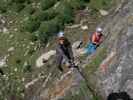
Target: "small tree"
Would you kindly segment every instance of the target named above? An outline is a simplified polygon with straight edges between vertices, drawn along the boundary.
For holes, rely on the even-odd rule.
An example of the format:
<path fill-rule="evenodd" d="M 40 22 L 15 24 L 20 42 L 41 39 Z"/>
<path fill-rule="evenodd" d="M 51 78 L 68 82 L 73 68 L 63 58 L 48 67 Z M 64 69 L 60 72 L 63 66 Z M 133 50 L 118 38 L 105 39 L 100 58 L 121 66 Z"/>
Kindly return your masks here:
<path fill-rule="evenodd" d="M 0 0 L 0 13 L 3 13 L 7 11 L 7 4 L 8 3 L 4 2 L 4 0 Z"/>
<path fill-rule="evenodd" d="M 85 4 L 84 0 L 72 0 L 67 2 L 69 6 L 73 9 L 81 9 L 85 8 Z"/>
<path fill-rule="evenodd" d="M 30 5 L 27 5 L 24 9 L 26 12 L 27 13 L 31 15 L 34 14 L 36 9 L 31 6 L 33 5 L 28 4 Z"/>
<path fill-rule="evenodd" d="M 23 8 L 24 10 L 25 5 L 22 3 L 14 3 L 16 2 L 12 3 L 10 8 L 14 11 L 16 12 L 20 12 Z"/>
<path fill-rule="evenodd" d="M 58 0 L 42 0 L 41 3 L 41 9 L 44 10 L 45 10 L 52 7 L 57 1 Z"/>
<path fill-rule="evenodd" d="M 37 30 L 38 30 L 38 29 L 40 25 L 40 21 L 37 19 L 33 19 L 32 16 L 31 16 L 28 21 L 24 24 L 24 29 L 28 31 L 29 32 L 33 32 Z"/>
<path fill-rule="evenodd" d="M 58 17 L 61 18 L 62 22 L 62 23 L 66 24 L 64 23 L 69 23 L 73 21 L 74 15 L 73 17 L 74 13 L 73 15 L 73 10 L 70 5 L 66 2 L 67 3 L 63 2 L 56 8 L 56 12 L 58 12 Z"/>
<path fill-rule="evenodd" d="M 12 0 L 12 2 L 19 3 L 23 3 L 28 0 Z"/>
<path fill-rule="evenodd" d="M 52 19 L 58 14 L 52 9 L 48 9 L 50 10 L 43 11 L 41 10 L 34 13 L 33 18 L 33 19 L 41 21 L 47 21 Z"/>
<path fill-rule="evenodd" d="M 39 29 L 39 33 L 38 33 L 41 40 L 45 43 L 50 39 L 48 38 L 52 36 L 59 31 L 60 27 L 56 19 L 55 18 L 49 21 L 42 22 Z"/>

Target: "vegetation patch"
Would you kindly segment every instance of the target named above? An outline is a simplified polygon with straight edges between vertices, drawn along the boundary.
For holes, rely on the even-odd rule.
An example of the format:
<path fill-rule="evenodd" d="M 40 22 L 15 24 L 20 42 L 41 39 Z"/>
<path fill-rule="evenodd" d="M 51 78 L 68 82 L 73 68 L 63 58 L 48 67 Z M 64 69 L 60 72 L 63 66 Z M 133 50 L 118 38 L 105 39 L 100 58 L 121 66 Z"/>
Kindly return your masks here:
<path fill-rule="evenodd" d="M 90 4 L 89 5 L 92 9 L 96 10 L 103 9 L 109 9 L 112 5 L 112 1 L 114 0 L 90 0 Z"/>
<path fill-rule="evenodd" d="M 91 74 L 96 71 L 99 66 L 103 60 L 104 60 L 107 55 L 107 48 L 105 47 L 101 47 L 100 49 L 99 47 L 99 51 L 98 49 L 96 53 L 94 56 L 88 64 L 86 65 L 85 69 L 89 75 L 90 74 Z"/>
<path fill-rule="evenodd" d="M 38 39 L 42 40 L 46 42 L 49 38 L 59 31 L 64 29 L 65 25 L 68 24 L 74 23 L 74 13 L 76 10 L 80 10 L 85 8 L 87 6 L 93 10 L 93 13 L 95 13 L 100 9 L 105 9 L 110 7 L 112 0 L 40 0 L 36 1 L 32 0 L 10 0 L 4 1 L 6 0 L 1 0 L 0 3 L 0 12 L 3 13 L 8 13 L 9 11 L 18 13 L 19 14 L 23 16 L 21 20 L 22 22 L 23 23 L 17 22 L 22 26 L 20 29 L 25 32 L 26 31 L 30 32 L 31 33 L 36 33 L 31 35 L 39 34 L 38 35 Z M 42 26 L 43 27 L 48 29 L 44 29 L 42 33 L 40 35 L 40 28 L 42 31 Z M 48 28 L 49 26 L 52 30 L 47 33 L 48 32 L 44 30 L 50 29 Z M 42 38 L 42 34 L 43 35 L 43 39 Z M 51 24 L 55 23 L 54 24 L 54 25 Z M 50 26 L 51 25 L 53 26 Z M 47 37 L 47 40 L 46 39 Z"/>
<path fill-rule="evenodd" d="M 104 45 L 103 47 L 100 47 L 97 51 L 95 55 L 95 57 L 94 55 L 91 59 L 91 61 L 89 61 L 89 62 L 83 70 L 85 78 L 86 78 L 87 83 L 90 87 L 90 90 L 93 95 L 93 99 L 91 100 L 101 100 L 102 97 L 96 92 L 98 91 L 95 91 L 95 84 L 90 83 L 95 81 L 95 79 L 94 79 L 90 76 L 94 75 L 94 72 L 96 72 L 99 66 L 106 57 L 107 55 L 107 49 Z"/>
<path fill-rule="evenodd" d="M 81 81 L 78 87 L 73 87 L 72 91 L 74 91 L 69 93 L 64 97 L 64 99 L 62 100 L 85 100 L 86 98 L 90 99 L 89 98 L 93 99 L 91 98 L 91 94 L 86 85 L 85 81 Z"/>

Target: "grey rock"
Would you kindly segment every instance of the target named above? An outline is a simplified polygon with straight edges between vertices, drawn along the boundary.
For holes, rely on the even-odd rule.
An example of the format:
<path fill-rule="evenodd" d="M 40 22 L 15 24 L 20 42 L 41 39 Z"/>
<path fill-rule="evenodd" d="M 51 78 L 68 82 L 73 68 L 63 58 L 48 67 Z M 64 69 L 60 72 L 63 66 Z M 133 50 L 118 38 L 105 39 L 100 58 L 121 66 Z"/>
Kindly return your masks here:
<path fill-rule="evenodd" d="M 102 16 L 106 16 L 110 13 L 108 11 L 101 9 L 99 11 Z"/>
<path fill-rule="evenodd" d="M 102 23 L 109 23 L 103 25 L 105 32 L 103 33 L 107 33 L 104 35 L 108 36 L 109 33 L 110 35 L 106 41 L 105 41 L 107 46 L 112 44 L 112 48 L 108 51 L 113 51 L 113 49 L 115 49 L 117 53 L 117 59 L 111 61 L 113 62 L 106 67 L 108 67 L 107 71 L 109 71 L 105 74 L 102 73 L 100 74 L 97 72 L 97 76 L 95 76 L 96 77 L 98 78 L 97 83 L 98 88 L 101 93 L 105 98 L 112 92 L 127 91 L 128 94 L 133 98 L 133 76 L 133 37 L 133 27 L 132 23 L 133 19 L 133 1 L 129 0 L 123 0 L 125 1 L 121 4 L 124 6 L 119 7 L 120 11 L 111 16 L 105 21 Z M 100 76 L 101 77 L 97 77 L 98 76 Z M 129 20 L 131 21 L 128 21 Z"/>
<path fill-rule="evenodd" d="M 56 51 L 55 50 L 51 50 L 41 55 L 36 61 L 36 67 L 41 67 L 45 64 L 43 62 L 44 60 L 47 61 L 54 55 L 55 55 Z"/>
<path fill-rule="evenodd" d="M 15 36 L 12 34 L 8 37 L 11 39 Z"/>
<path fill-rule="evenodd" d="M 8 52 L 12 52 L 16 49 L 14 47 L 10 47 L 8 50 Z"/>
<path fill-rule="evenodd" d="M 3 29 L 3 33 L 8 33 L 9 31 L 5 26 Z"/>

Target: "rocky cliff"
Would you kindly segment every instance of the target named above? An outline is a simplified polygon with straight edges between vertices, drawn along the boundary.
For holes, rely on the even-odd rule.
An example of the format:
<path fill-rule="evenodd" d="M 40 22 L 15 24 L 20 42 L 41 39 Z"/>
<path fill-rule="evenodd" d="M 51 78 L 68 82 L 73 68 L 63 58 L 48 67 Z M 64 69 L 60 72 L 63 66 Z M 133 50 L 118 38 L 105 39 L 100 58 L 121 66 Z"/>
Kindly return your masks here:
<path fill-rule="evenodd" d="M 99 26 L 103 27 L 104 31 L 105 38 L 104 42 L 98 49 L 96 53 L 93 57 L 89 57 L 85 62 L 80 64 L 81 69 L 82 69 L 81 73 L 76 69 L 71 71 L 67 71 L 66 73 L 62 75 L 62 78 L 57 81 L 52 81 L 54 85 L 47 86 L 47 89 L 42 90 L 37 98 L 33 100 L 88 100 L 98 100 L 106 100 L 110 93 L 122 93 L 124 92 L 128 94 L 133 98 L 133 45 L 133 40 L 132 42 L 133 36 L 133 1 L 131 0 L 121 0 L 117 6 L 111 11 L 110 11 L 109 15 L 106 19 L 102 20 L 102 22 Z M 80 60 L 83 61 L 83 59 Z"/>
<path fill-rule="evenodd" d="M 103 32 L 105 33 L 107 37 L 104 44 L 108 46 L 108 53 L 106 58 L 102 63 L 100 67 L 104 68 L 104 70 L 107 70 L 104 73 L 96 72 L 97 86 L 101 95 L 106 98 L 110 93 L 115 92 L 122 92 L 124 91 L 128 93 L 133 99 L 133 48 L 132 50 L 133 46 L 133 1 L 131 0 L 122 0 L 115 11 L 113 11 L 107 19 L 107 20 L 103 22 L 104 24 L 103 26 L 105 31 Z"/>
<path fill-rule="evenodd" d="M 0 77 L 0 86 L 3 87 L 0 92 L 0 99 L 6 98 L 8 100 L 18 100 L 19 94 L 20 94 L 24 100 L 106 100 L 110 93 L 121 93 L 126 92 L 132 99 L 133 97 L 133 38 L 133 0 L 117 0 L 116 2 L 117 4 L 111 10 L 107 12 L 104 10 L 100 10 L 99 16 L 94 17 L 90 10 L 86 9 L 83 14 L 79 13 L 80 17 L 76 19 L 81 19 L 81 23 L 74 25 L 66 27 L 65 32 L 69 39 L 74 43 L 81 38 L 83 32 L 89 32 L 94 31 L 95 27 L 99 26 L 104 29 L 103 35 L 105 36 L 104 41 L 97 50 L 97 52 L 93 56 L 85 57 L 87 56 L 82 56 L 78 58 L 78 68 L 70 69 L 70 70 L 64 67 L 65 71 L 64 73 L 60 73 L 58 69 L 56 68 L 54 60 L 55 51 L 54 50 L 55 44 L 55 40 L 49 41 L 49 42 L 45 51 L 44 49 L 40 52 L 38 48 L 38 42 L 34 43 L 30 39 L 29 33 L 20 34 L 24 36 L 19 36 L 17 29 L 12 28 L 9 30 L 5 27 L 6 23 L 7 22 L 1 21 L 2 24 L 0 31 L 1 32 L 0 37 L 2 43 L 0 46 L 1 48 L 0 53 L 3 58 L 0 62 L 0 67 L 4 72 L 5 75 Z M 45 54 L 44 54 L 37 59 L 37 57 L 43 53 L 41 52 L 51 50 Z M 42 58 L 46 58 L 45 66 L 42 62 Z M 38 63 L 35 66 L 35 60 Z M 107 16 L 105 17 L 100 17 L 102 15 Z M 100 19 L 101 23 L 96 19 Z M 8 45 L 1 45 L 5 43 Z M 93 16 L 92 19 L 89 15 Z M 3 17 L 0 19 L 5 20 Z M 16 94 L 18 89 L 19 93 Z M 84 16 L 85 20 L 82 20 Z M 11 32 L 7 31 L 15 30 Z M 24 71 L 28 69 L 28 72 Z M 77 53 L 74 51 L 75 55 Z M 19 83 L 21 88 L 19 88 Z M 12 22 L 10 26 L 12 26 Z M 10 92 L 8 95 L 8 91 Z M 18 42 L 14 41 L 17 40 Z"/>

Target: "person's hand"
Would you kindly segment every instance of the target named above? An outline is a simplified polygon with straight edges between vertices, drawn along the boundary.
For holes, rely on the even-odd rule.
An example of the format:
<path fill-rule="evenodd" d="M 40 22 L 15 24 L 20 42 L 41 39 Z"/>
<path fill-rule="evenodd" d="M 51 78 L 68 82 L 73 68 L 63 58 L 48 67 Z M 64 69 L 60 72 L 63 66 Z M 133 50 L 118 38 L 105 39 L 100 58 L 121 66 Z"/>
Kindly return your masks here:
<path fill-rule="evenodd" d="M 47 63 L 49 61 L 43 58 L 42 61 L 43 63 Z"/>

